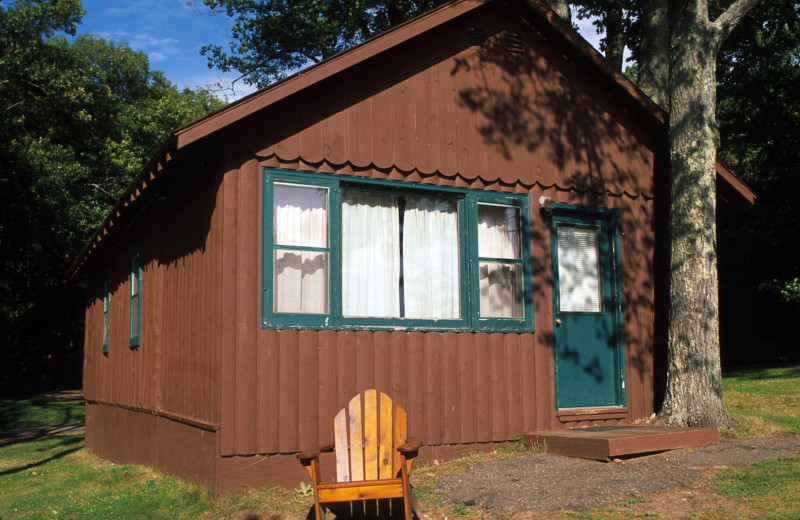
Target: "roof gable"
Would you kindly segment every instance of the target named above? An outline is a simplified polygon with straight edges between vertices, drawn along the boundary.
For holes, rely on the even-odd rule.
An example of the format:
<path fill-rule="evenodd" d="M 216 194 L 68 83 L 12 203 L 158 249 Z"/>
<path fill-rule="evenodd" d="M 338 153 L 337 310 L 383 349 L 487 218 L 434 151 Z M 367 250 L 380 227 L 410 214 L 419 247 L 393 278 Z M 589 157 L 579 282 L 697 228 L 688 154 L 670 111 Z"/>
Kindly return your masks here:
<path fill-rule="evenodd" d="M 268 87 L 175 131 L 140 173 L 66 274 L 72 277 L 114 226 L 183 151 L 214 136 L 222 136 L 232 151 L 247 151 L 267 164 L 335 172 L 379 170 L 399 173 L 399 178 L 418 179 L 427 175 L 461 176 L 468 184 L 474 181 L 534 184 L 605 192 L 611 175 L 616 193 L 653 195 L 652 177 L 643 178 L 641 172 L 651 172 L 656 145 L 653 135 L 664 131 L 665 114 L 556 15 L 540 0 L 456 0 Z M 616 146 L 598 151 L 593 144 L 604 136 L 611 136 Z M 350 138 L 369 119 L 369 138 Z M 532 165 L 523 156 L 538 152 Z M 430 113 L 442 114 L 441 119 L 428 119 Z M 426 95 L 416 95 L 416 89 L 428 89 Z M 512 55 L 517 44 L 521 53 Z M 517 109 L 524 103 L 530 110 Z M 385 132 L 391 125 L 395 134 Z"/>

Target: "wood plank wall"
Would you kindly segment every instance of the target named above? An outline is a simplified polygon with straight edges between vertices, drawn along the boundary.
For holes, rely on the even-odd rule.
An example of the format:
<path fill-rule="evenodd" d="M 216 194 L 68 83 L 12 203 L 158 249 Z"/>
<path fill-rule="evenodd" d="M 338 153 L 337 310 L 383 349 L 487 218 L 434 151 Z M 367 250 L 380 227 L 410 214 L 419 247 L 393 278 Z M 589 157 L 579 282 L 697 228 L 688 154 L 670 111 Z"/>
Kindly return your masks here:
<path fill-rule="evenodd" d="M 544 193 L 556 201 L 617 208 L 620 212 L 628 397 L 627 419 L 646 417 L 652 411 L 653 239 L 653 130 L 567 58 L 537 35 L 501 13 L 489 12 L 426 36 L 391 55 L 352 67 L 345 75 L 312 88 L 225 131 L 229 155 L 224 182 L 223 235 L 221 454 L 291 453 L 332 439 L 332 417 L 354 394 L 375 386 L 409 410 L 410 431 L 429 445 L 515 440 L 522 431 L 582 424 L 558 421 L 553 408 L 552 317 L 549 244 L 549 215 L 539 209 L 537 198 Z M 517 192 L 531 194 L 536 334 L 493 334 L 414 332 L 260 330 L 259 317 L 261 218 L 261 170 L 263 166 Z M 524 37 L 523 55 L 507 56 L 504 38 L 509 27 Z M 469 39 L 465 26 L 475 23 L 484 28 L 488 42 L 481 47 Z"/>
<path fill-rule="evenodd" d="M 387 393 L 409 411 L 409 431 L 431 445 L 517 440 L 523 431 L 560 427 L 553 410 L 552 302 L 549 248 L 549 215 L 538 208 L 538 197 L 545 194 L 556 201 L 616 208 L 620 214 L 628 405 L 627 420 L 645 417 L 652 413 L 652 311 L 653 293 L 651 249 L 653 240 L 652 201 L 644 197 L 612 196 L 555 189 L 531 189 L 536 334 L 512 334 L 362 331 L 262 330 L 259 326 L 261 220 L 251 216 L 261 214 L 261 165 L 255 159 L 240 160 L 241 169 L 230 169 L 224 179 L 224 197 L 237 203 L 224 205 L 223 263 L 236 268 L 223 269 L 222 323 L 228 323 L 222 349 L 222 408 L 221 455 L 244 455 L 294 452 L 333 440 L 333 416 L 357 393 L 371 387 Z M 617 423 L 603 420 L 592 424 Z"/>
<path fill-rule="evenodd" d="M 363 175 L 435 183 L 459 183 L 479 188 L 496 184 L 550 187 L 604 193 L 654 196 L 653 172 L 654 160 L 653 145 L 665 131 L 618 97 L 609 94 L 608 78 L 590 74 L 545 40 L 516 20 L 490 10 L 485 16 L 450 24 L 375 59 L 356 64 L 343 75 L 313 86 L 228 130 L 232 150 L 250 153 L 265 164 L 304 170 Z M 487 36 L 482 47 L 470 39 L 467 27 L 474 23 Z M 524 45 L 520 55 L 506 49 L 509 35 L 521 36 Z"/>
<path fill-rule="evenodd" d="M 217 202 L 217 188 L 221 182 L 221 173 L 212 178 L 197 173 L 197 182 L 162 189 L 161 195 L 166 201 L 151 208 L 142 219 L 127 230 L 125 241 L 114 243 L 92 267 L 87 301 L 84 364 L 84 390 L 86 399 L 135 409 L 168 413 L 179 417 L 213 424 L 219 421 L 219 363 L 220 311 L 219 305 L 220 235 L 213 213 Z M 129 349 L 130 251 L 140 243 L 143 255 L 141 346 Z M 101 353 L 103 277 L 108 270 L 112 272 L 109 347 L 107 356 Z"/>

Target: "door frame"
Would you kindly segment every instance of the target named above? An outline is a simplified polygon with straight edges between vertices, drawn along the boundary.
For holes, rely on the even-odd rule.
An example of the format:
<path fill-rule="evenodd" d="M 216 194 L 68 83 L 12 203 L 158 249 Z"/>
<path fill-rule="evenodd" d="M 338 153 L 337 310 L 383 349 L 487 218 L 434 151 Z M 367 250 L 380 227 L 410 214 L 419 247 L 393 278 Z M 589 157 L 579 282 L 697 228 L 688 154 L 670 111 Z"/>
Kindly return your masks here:
<path fill-rule="evenodd" d="M 551 203 L 550 212 L 550 261 L 552 293 L 551 307 L 552 313 L 554 393 L 555 410 L 586 409 L 611 409 L 625 408 L 627 404 L 626 357 L 626 347 L 624 335 L 624 322 L 622 310 L 623 303 L 619 219 L 617 209 L 561 203 Z M 612 250 L 610 256 L 611 266 L 610 283 L 613 294 L 613 305 L 611 313 L 612 327 L 616 334 L 615 371 L 614 383 L 616 398 L 615 404 L 584 407 L 559 407 L 558 353 L 556 347 L 557 323 L 559 299 L 558 258 L 556 223 L 571 223 L 586 227 L 587 221 L 605 222 L 610 235 L 609 240 Z"/>

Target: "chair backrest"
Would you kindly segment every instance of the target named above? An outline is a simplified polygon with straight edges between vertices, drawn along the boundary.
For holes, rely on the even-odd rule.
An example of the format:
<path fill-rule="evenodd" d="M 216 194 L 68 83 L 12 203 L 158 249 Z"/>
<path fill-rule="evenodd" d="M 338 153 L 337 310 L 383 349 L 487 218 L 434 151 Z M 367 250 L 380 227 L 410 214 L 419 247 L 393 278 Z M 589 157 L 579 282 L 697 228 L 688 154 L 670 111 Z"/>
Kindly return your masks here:
<path fill-rule="evenodd" d="M 337 477 L 337 482 L 345 482 L 394 478 L 401 469 L 401 458 L 395 447 L 407 442 L 407 413 L 399 404 L 394 409 L 394 419 L 392 401 L 388 395 L 370 389 L 352 398 L 346 408 L 341 409 L 334 418 L 335 450 Z"/>

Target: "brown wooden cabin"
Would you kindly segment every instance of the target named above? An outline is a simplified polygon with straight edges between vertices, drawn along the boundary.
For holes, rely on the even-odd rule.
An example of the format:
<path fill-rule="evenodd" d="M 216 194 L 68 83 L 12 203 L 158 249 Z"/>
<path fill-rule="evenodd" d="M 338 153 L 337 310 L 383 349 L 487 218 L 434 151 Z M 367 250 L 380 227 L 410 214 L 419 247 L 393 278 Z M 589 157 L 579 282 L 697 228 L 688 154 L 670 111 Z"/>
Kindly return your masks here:
<path fill-rule="evenodd" d="M 666 140 L 665 115 L 540 1 L 455 1 L 176 130 L 143 170 L 71 267 L 69 277 L 86 272 L 84 392 L 87 403 L 87 448 L 115 462 L 147 464 L 211 487 L 217 493 L 246 486 L 297 485 L 305 473 L 293 454 L 333 438 L 332 418 L 356 393 L 374 387 L 408 410 L 409 433 L 424 440 L 423 457 L 447 457 L 465 446 L 518 440 L 524 431 L 634 422 L 654 413 L 660 283 L 656 259 L 665 255 L 662 238 Z M 719 181 L 749 198 L 753 193 L 722 168 Z"/>

